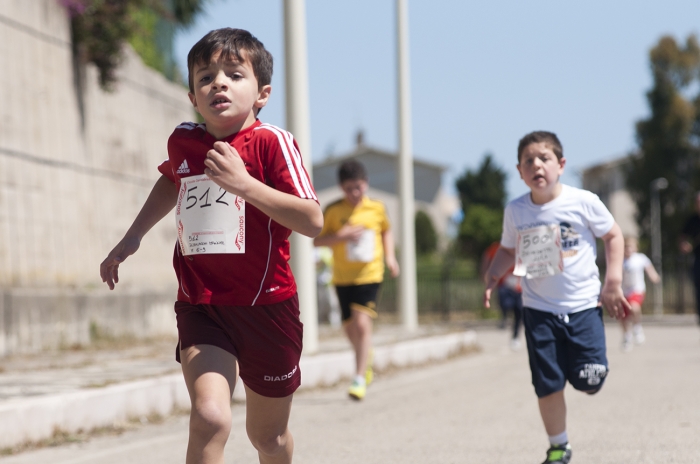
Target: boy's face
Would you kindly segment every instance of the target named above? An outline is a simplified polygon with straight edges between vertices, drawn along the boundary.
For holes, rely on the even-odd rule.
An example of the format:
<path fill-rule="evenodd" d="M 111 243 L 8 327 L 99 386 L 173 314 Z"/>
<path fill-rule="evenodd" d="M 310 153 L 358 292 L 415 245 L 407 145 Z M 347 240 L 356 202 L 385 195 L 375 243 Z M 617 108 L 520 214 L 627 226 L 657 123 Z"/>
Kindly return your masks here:
<path fill-rule="evenodd" d="M 347 180 L 341 183 L 341 188 L 344 192 L 345 198 L 348 202 L 354 206 L 358 205 L 361 201 L 365 194 L 368 188 L 368 181 L 361 179 L 355 180 Z"/>
<path fill-rule="evenodd" d="M 210 63 L 197 63 L 191 71 L 193 75 L 194 92 L 188 94 L 191 101 L 197 112 L 201 114 L 206 123 L 207 131 L 218 139 L 220 139 L 237 132 L 255 122 L 258 110 L 266 105 L 271 91 L 271 86 L 267 85 L 259 88 L 252 66 L 246 56 L 245 51 L 241 53 L 243 62 L 227 61 L 223 60 L 219 52 L 213 55 Z"/>
<path fill-rule="evenodd" d="M 624 258 L 628 258 L 632 256 L 632 254 L 636 253 L 638 249 L 636 240 L 625 240 L 624 247 Z"/>
<path fill-rule="evenodd" d="M 557 185 L 560 177 L 564 170 L 565 162 L 565 158 L 559 159 L 547 143 L 542 142 L 530 144 L 523 149 L 517 168 L 521 177 L 533 193 L 547 193 Z"/>

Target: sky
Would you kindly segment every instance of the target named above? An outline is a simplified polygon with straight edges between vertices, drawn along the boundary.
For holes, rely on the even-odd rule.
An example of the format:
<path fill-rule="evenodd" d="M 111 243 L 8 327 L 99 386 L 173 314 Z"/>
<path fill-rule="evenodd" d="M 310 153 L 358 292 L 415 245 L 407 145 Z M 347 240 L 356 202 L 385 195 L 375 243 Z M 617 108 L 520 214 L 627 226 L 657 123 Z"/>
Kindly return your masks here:
<path fill-rule="evenodd" d="M 454 182 L 467 169 L 476 170 L 488 152 L 508 174 L 506 186 L 510 200 L 528 191 L 516 171 L 518 139 L 532 130 L 553 130 L 562 142 L 567 163 L 562 182 L 580 187 L 580 172 L 587 167 L 623 156 L 635 149 L 635 122 L 648 116 L 646 94 L 652 83 L 647 53 L 663 35 L 671 35 L 681 42 L 700 29 L 700 0 L 589 0 L 585 3 L 558 0 L 408 0 L 413 153 L 417 157 L 446 167 L 443 183 L 447 190 L 455 193 Z M 363 130 L 366 144 L 382 149 L 398 150 L 395 1 L 389 0 L 306 0 L 312 159 L 315 163 L 331 155 L 343 155 L 354 148 L 357 131 Z M 271 99 L 259 117 L 266 122 L 285 128 L 283 0 L 210 0 L 204 13 L 192 27 L 177 34 L 175 45 L 176 58 L 185 76 L 187 51 L 208 31 L 222 27 L 246 28 L 263 42 L 275 59 Z"/>

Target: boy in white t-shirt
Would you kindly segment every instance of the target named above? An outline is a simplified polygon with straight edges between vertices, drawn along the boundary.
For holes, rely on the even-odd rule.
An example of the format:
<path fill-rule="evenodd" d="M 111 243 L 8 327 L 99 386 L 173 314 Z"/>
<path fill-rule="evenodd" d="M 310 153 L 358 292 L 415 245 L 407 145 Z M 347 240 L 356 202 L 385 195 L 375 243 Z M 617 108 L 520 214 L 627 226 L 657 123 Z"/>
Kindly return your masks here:
<path fill-rule="evenodd" d="M 622 347 L 625 352 L 631 350 L 633 342 L 640 344 L 646 340 L 641 324 L 641 307 L 645 298 L 646 288 L 644 277 L 645 270 L 652 283 L 660 283 L 660 277 L 649 258 L 644 254 L 638 252 L 638 243 L 636 237 L 625 237 L 622 288 L 624 296 L 630 304 L 630 312 L 620 320 L 623 331 L 623 342 Z"/>
<path fill-rule="evenodd" d="M 590 192 L 561 184 L 559 180 L 565 165 L 562 146 L 556 135 L 550 132 L 538 131 L 527 135 L 519 141 L 517 170 L 531 191 L 506 205 L 501 245 L 485 277 L 484 305 L 488 308 L 491 293 L 502 275 L 515 263 L 515 275 L 522 275 L 523 316 L 531 373 L 541 415 L 550 443 L 545 463 L 570 463 L 572 453 L 566 430 L 566 408 L 564 390 L 567 380 L 576 389 L 593 395 L 601 389 L 608 371 L 601 303 L 616 319 L 622 317 L 630 308 L 622 293 L 623 236 L 612 216 L 597 196 Z M 596 237 L 604 241 L 607 270 L 602 291 L 596 261 Z"/>

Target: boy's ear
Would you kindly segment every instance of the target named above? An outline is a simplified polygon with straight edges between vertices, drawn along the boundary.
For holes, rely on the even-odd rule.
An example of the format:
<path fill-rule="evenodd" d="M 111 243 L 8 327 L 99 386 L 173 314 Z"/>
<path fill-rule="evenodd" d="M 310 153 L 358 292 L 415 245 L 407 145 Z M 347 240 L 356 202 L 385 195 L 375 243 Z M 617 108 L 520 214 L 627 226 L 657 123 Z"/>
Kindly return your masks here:
<path fill-rule="evenodd" d="M 560 169 L 560 173 L 562 172 L 565 166 L 566 162 L 566 158 L 562 157 L 559 161 Z"/>
<path fill-rule="evenodd" d="M 518 171 L 521 179 L 523 179 L 523 177 L 520 164 L 518 164 L 520 163 L 516 164 L 516 168 Z"/>
<path fill-rule="evenodd" d="M 254 105 L 256 108 L 260 109 L 264 107 L 267 103 L 269 99 L 272 90 L 271 85 L 265 85 L 259 90 L 258 97 Z"/>
<path fill-rule="evenodd" d="M 199 113 L 199 111 L 197 105 L 196 97 L 190 92 L 188 92 L 188 96 L 196 112 Z"/>

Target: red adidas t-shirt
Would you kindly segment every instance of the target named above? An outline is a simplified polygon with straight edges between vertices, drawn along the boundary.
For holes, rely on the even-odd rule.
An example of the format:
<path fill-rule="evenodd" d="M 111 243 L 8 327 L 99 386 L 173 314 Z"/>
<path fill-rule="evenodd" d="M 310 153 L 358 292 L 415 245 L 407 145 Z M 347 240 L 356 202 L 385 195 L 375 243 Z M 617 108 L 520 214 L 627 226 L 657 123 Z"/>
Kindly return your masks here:
<path fill-rule="evenodd" d="M 273 304 L 288 299 L 296 293 L 296 285 L 289 264 L 289 237 L 291 230 L 277 223 L 252 205 L 245 203 L 245 252 L 240 254 L 205 254 L 183 255 L 180 245 L 176 244 L 173 261 L 179 283 L 178 300 L 196 304 L 230 305 L 241 306 Z M 263 124 L 258 120 L 254 124 L 222 140 L 231 144 L 238 152 L 251 176 L 282 192 L 318 201 L 307 172 L 304 168 L 298 146 L 289 132 L 268 124 Z M 207 132 L 204 124 L 184 123 L 176 128 L 168 142 L 168 159 L 158 167 L 159 171 L 180 187 L 180 179 L 204 174 L 206 154 L 217 140 Z"/>

